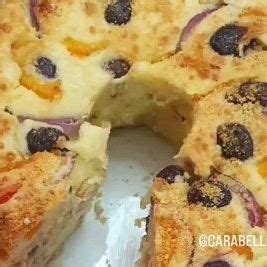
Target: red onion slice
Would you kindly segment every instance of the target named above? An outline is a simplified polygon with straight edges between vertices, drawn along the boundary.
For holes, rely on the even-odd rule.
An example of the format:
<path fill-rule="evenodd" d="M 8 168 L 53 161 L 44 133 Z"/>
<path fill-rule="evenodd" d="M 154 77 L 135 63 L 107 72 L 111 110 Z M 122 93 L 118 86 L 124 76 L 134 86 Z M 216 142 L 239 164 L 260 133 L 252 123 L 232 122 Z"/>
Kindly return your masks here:
<path fill-rule="evenodd" d="M 251 227 L 262 227 L 264 224 L 262 210 L 259 204 L 255 198 L 252 192 L 245 187 L 244 185 L 237 181 L 232 177 L 224 175 L 215 175 L 214 177 L 226 184 L 227 184 L 231 191 L 238 195 L 243 203 L 248 214 L 248 217 Z"/>
<path fill-rule="evenodd" d="M 240 195 L 243 200 L 245 205 L 246 205 L 246 209 L 248 213 L 249 220 L 251 224 L 252 227 L 257 227 L 255 226 L 261 227 L 264 225 L 263 218 L 260 206 L 259 205 L 252 193 L 248 190 L 241 192 L 241 194 Z"/>
<path fill-rule="evenodd" d="M 40 23 L 38 19 L 37 12 L 37 7 L 38 3 L 36 2 L 39 0 L 30 0 L 29 5 L 29 10 L 32 27 L 33 26 L 38 33 L 40 30 Z"/>
<path fill-rule="evenodd" d="M 13 189 L 9 191 L 8 191 L 0 196 L 0 205 L 4 204 L 10 200 L 17 192 L 17 189 Z"/>
<path fill-rule="evenodd" d="M 42 120 L 32 118 L 24 117 L 18 117 L 19 121 L 22 122 L 27 119 L 30 119 L 36 121 L 47 123 L 47 124 L 61 127 L 65 135 L 66 134 L 70 139 L 78 137 L 81 124 L 84 122 L 82 118 L 78 119 L 71 118 L 53 119 L 40 119 Z"/>
<path fill-rule="evenodd" d="M 70 138 L 74 138 L 78 136 L 80 127 L 83 122 L 83 120 L 82 119 L 64 118 L 66 119 L 56 119 L 44 120 L 42 121 L 47 123 L 47 124 L 59 126 L 62 128 L 64 133 Z"/>
<path fill-rule="evenodd" d="M 181 49 L 183 43 L 184 43 L 190 38 L 197 27 L 203 20 L 214 12 L 218 10 L 221 6 L 216 6 L 212 9 L 209 9 L 203 12 L 198 14 L 191 18 L 185 27 L 183 28 L 178 45 L 177 46 L 176 51 L 182 50 Z"/>

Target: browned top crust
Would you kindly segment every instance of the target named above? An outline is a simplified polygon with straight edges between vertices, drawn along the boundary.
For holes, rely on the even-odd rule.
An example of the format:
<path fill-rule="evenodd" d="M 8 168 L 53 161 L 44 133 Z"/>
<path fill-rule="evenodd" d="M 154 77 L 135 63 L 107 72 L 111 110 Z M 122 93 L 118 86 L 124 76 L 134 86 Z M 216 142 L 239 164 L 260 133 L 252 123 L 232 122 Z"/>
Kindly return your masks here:
<path fill-rule="evenodd" d="M 8 261 L 9 257 L 16 255 L 22 247 L 24 249 L 30 244 L 32 239 L 34 239 L 36 234 L 43 225 L 47 219 L 48 214 L 58 207 L 59 203 L 65 200 L 69 192 L 70 186 L 65 182 L 61 182 L 68 177 L 64 177 L 71 171 L 64 173 L 66 167 L 70 169 L 71 165 L 67 158 L 61 158 L 50 153 L 42 153 L 33 155 L 29 160 L 23 160 L 16 162 L 12 169 L 8 167 L 0 169 L 0 202 L 1 207 L 0 214 L 0 230 L 1 242 L 0 240 L 1 261 Z"/>

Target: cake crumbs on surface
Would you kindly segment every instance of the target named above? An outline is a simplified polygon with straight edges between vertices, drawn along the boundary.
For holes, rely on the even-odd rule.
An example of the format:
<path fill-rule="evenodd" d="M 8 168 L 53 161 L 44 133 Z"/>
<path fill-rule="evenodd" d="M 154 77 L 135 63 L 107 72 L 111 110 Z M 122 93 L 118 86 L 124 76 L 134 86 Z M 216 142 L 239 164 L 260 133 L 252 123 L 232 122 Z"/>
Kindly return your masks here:
<path fill-rule="evenodd" d="M 145 195 L 140 198 L 140 208 L 142 209 L 146 209 L 149 204 L 150 206 L 151 200 L 151 188 L 150 188 Z"/>
<path fill-rule="evenodd" d="M 142 226 L 143 219 L 137 218 L 136 220 L 135 218 L 134 225 L 136 227 L 141 228 Z"/>
<path fill-rule="evenodd" d="M 23 222 L 25 225 L 29 225 L 31 222 L 32 221 L 28 218 L 24 218 Z"/>
<path fill-rule="evenodd" d="M 103 213 L 104 213 L 104 210 L 102 206 L 101 207 L 101 202 L 102 201 L 98 200 L 94 203 L 94 209 L 96 221 L 97 219 L 101 224 L 105 224 L 107 220 L 107 216 L 106 218 Z"/>

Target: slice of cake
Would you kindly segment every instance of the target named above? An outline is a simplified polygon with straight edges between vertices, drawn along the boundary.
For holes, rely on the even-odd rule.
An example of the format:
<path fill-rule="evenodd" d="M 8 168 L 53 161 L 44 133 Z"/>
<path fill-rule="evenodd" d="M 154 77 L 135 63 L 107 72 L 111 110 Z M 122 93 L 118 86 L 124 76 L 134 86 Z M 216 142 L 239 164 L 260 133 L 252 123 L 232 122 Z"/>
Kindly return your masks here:
<path fill-rule="evenodd" d="M 109 129 L 100 128 L 85 122 L 77 126 L 65 121 L 48 121 L 44 122 L 27 119 L 19 120 L 6 112 L 2 112 L 0 119 L 1 142 L 0 199 L 0 266 L 44 266 L 78 224 L 90 206 L 90 202 L 102 181 L 104 176 L 107 162 L 106 155 L 106 144 L 109 133 Z"/>

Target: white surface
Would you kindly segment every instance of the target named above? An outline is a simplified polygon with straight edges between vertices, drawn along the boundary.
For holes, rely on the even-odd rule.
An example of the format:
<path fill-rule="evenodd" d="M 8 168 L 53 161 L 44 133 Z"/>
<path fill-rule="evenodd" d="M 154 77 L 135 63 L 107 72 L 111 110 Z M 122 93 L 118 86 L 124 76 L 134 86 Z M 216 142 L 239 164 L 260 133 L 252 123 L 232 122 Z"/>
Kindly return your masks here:
<path fill-rule="evenodd" d="M 95 219 L 95 214 L 93 210 L 87 215 L 84 222 L 68 240 L 61 254 L 49 267 L 102 267 L 106 266 L 119 267 L 132 267 L 139 256 L 139 250 L 141 238 L 145 232 L 144 223 L 142 228 L 135 226 L 135 219 L 146 217 L 148 211 L 140 209 L 140 197 L 144 196 L 150 187 L 154 175 L 163 167 L 173 163 L 172 157 L 176 154 L 171 146 L 148 130 L 143 128 L 133 129 L 115 130 L 112 134 L 109 143 L 109 151 L 110 161 L 107 180 L 102 189 L 103 196 L 101 199 L 101 205 L 104 209 L 104 215 L 107 219 L 106 223 L 102 224 Z"/>

